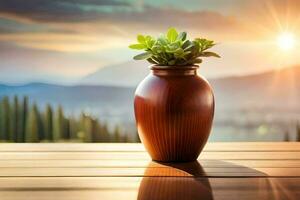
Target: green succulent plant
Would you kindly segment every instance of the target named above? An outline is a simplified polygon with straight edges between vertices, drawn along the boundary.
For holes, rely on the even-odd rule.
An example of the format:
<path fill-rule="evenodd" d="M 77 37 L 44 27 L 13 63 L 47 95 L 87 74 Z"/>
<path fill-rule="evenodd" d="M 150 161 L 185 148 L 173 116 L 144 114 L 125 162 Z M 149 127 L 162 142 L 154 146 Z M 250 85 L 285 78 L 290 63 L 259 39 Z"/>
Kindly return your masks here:
<path fill-rule="evenodd" d="M 187 39 L 187 32 L 181 32 L 179 34 L 175 28 L 171 28 L 167 31 L 166 35 L 162 35 L 157 38 L 155 38 L 149 35 L 138 35 L 137 38 L 138 44 L 130 44 L 129 48 L 137 50 L 143 50 L 144 52 L 138 55 L 134 56 L 134 60 L 143 60 L 145 59 L 149 62 L 153 64 L 171 66 L 181 66 L 198 64 L 202 62 L 202 57 L 221 57 L 212 51 L 206 51 L 215 45 L 214 41 L 209 40 L 202 38 L 196 38 L 192 40 Z"/>

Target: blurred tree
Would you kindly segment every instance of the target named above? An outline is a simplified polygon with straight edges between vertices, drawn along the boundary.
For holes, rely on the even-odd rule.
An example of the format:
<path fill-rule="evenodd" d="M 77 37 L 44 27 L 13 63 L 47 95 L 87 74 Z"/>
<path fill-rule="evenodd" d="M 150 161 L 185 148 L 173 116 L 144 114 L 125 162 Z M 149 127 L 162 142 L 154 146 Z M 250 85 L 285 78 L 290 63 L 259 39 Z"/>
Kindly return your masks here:
<path fill-rule="evenodd" d="M 10 114 L 10 110 L 9 99 L 6 95 L 2 100 L 1 103 L 2 113 L 1 111 L 2 117 L 2 125 L 1 123 L 2 131 L 1 140 L 3 140 L 8 141 L 11 134 L 11 126 L 10 121 L 11 123 Z"/>
<path fill-rule="evenodd" d="M 44 134 L 45 138 L 44 139 L 48 141 L 52 141 L 53 139 L 53 112 L 52 107 L 48 104 L 47 104 L 45 112 L 44 121 L 44 132 L 45 130 Z"/>
<path fill-rule="evenodd" d="M 19 123 L 20 121 L 19 130 L 20 130 L 18 135 L 17 137 L 17 141 L 20 142 L 25 142 L 26 127 L 28 114 L 28 98 L 29 97 L 25 96 L 24 95 L 22 105 L 20 109 L 20 118 Z"/>
<path fill-rule="evenodd" d="M 39 123 L 38 109 L 36 104 L 34 103 L 29 113 L 29 116 L 26 125 L 25 141 L 28 142 L 38 142 L 40 141 L 39 134 Z"/>
<path fill-rule="evenodd" d="M 57 113 L 55 114 L 55 118 L 53 126 L 54 128 L 53 135 L 53 139 L 54 141 L 58 141 L 63 138 L 64 134 L 64 117 L 63 110 L 61 106 L 59 106 L 57 110 Z"/>
<path fill-rule="evenodd" d="M 70 138 L 74 140 L 74 139 L 78 139 L 78 135 L 79 129 L 78 123 L 74 117 L 70 117 L 69 120 L 70 124 L 69 129 L 70 127 Z"/>
<path fill-rule="evenodd" d="M 61 106 L 58 107 L 56 112 L 53 111 L 52 106 L 48 104 L 43 112 L 40 112 L 36 103 L 33 103 L 31 107 L 29 104 L 28 97 L 24 96 L 21 105 L 17 96 L 14 96 L 13 100 L 11 103 L 6 95 L 0 101 L 0 141 L 25 142 L 39 142 L 44 140 L 49 141 L 58 141 L 62 139 L 67 140 L 71 139 L 74 140 L 88 142 L 127 142 L 133 140 L 126 134 L 121 134 L 120 127 L 116 125 L 112 133 L 105 122 L 101 122 L 97 119 L 83 113 L 81 114 L 79 118 L 70 117 L 66 117 Z"/>
<path fill-rule="evenodd" d="M 106 122 L 103 122 L 103 123 L 100 129 L 100 134 L 102 137 L 101 143 L 102 142 L 109 142 L 113 141 L 111 139 L 112 137 L 110 133 L 109 132 L 108 127 Z"/>
<path fill-rule="evenodd" d="M 64 139 L 70 139 L 71 138 L 70 127 L 70 120 L 68 118 L 64 118 L 64 131 L 62 132 L 64 132 L 63 136 L 64 134 Z"/>
<path fill-rule="evenodd" d="M 94 120 L 89 116 L 84 116 L 83 121 L 84 119 L 83 125 L 84 123 L 84 129 L 83 129 L 85 134 L 84 141 L 87 142 L 93 142 L 93 137 L 95 130 L 96 126 L 95 128 L 95 120 Z"/>
<path fill-rule="evenodd" d="M 113 131 L 113 136 L 114 142 L 122 142 L 120 133 L 120 129 L 119 126 L 115 126 L 114 133 Z"/>
<path fill-rule="evenodd" d="M 9 136 L 9 140 L 15 142 L 17 142 L 17 138 L 19 131 L 19 108 L 18 97 L 16 96 L 14 96 L 13 100 L 13 104 L 11 108 L 11 131 Z"/>
<path fill-rule="evenodd" d="M 3 101 L 2 97 L 0 100 L 0 141 L 4 140 L 5 136 L 5 133 L 3 129 L 4 127 L 4 115 L 3 108 L 2 104 L 3 105 L 2 101 Z"/>

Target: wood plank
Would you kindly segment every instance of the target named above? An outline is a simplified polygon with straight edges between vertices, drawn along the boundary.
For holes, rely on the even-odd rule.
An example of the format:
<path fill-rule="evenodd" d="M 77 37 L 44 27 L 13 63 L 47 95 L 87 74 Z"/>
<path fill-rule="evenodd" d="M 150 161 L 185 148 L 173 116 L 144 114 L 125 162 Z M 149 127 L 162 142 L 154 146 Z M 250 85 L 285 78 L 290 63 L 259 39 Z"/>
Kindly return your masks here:
<path fill-rule="evenodd" d="M 213 143 L 207 145 L 198 162 L 181 164 L 165 164 L 152 162 L 141 144 L 36 144 L 0 144 L 0 192 L 1 200 L 31 199 L 98 199 L 104 200 L 119 199 L 164 199 L 180 200 L 185 199 L 228 199 L 232 200 L 239 199 L 300 199 L 300 152 L 299 143 Z"/>
<path fill-rule="evenodd" d="M 72 190 L 83 189 L 121 189 L 119 188 L 128 189 L 138 189 L 140 185 L 142 180 L 155 180 L 159 179 L 172 180 L 178 180 L 183 179 L 189 181 L 201 180 L 205 181 L 209 180 L 210 185 L 216 188 L 227 187 L 233 187 L 234 185 L 238 185 L 241 187 L 250 187 L 257 186 L 263 182 L 268 182 L 273 183 L 279 182 L 285 186 L 287 186 L 292 189 L 300 189 L 300 178 L 269 178 L 264 177 L 256 178 L 212 178 L 200 178 L 192 179 L 184 177 L 183 178 L 171 177 L 104 177 L 0 177 L 0 187 L 2 191 L 6 190 L 10 191 L 25 190 L 34 190 L 38 189 L 42 190 L 53 189 L 53 190 L 58 189 Z M 266 186 L 263 183 L 262 186 Z"/>
<path fill-rule="evenodd" d="M 255 177 L 280 176 L 289 177 L 300 177 L 300 172 L 299 168 L 248 168 L 244 167 L 230 168 L 203 168 L 203 171 L 192 171 L 195 169 L 191 169 L 192 173 L 190 171 L 186 171 L 179 168 L 113 168 L 23 168 L 17 167 L 19 168 L 1 168 L 0 175 L 2 177 L 49 177 L 53 176 L 66 177 L 79 177 L 83 176 L 88 177 L 119 177 L 117 176 L 126 177 L 134 177 L 151 176 L 156 177 L 163 176 L 186 177 L 250 177 L 248 176 Z"/>
<path fill-rule="evenodd" d="M 94 190 L 90 191 L 88 190 L 80 191 L 82 190 L 74 191 L 14 191 L 12 192 L 8 191 L 4 191 L 0 192 L 1 200 L 54 200 L 97 200 L 118 200 L 126 198 L 126 200 L 148 200 L 151 196 L 139 195 L 138 191 L 132 190 L 124 190 L 121 189 L 117 190 Z M 198 195 L 193 193 L 193 197 L 188 195 L 192 193 L 180 193 L 185 195 L 184 200 L 195 200 L 199 199 L 212 200 L 251 200 L 255 199 L 264 200 L 298 200 L 300 196 L 298 191 L 293 191 L 287 190 L 284 192 L 277 190 L 260 190 L 256 189 L 246 190 L 248 191 L 228 190 L 216 190 L 211 193 L 198 193 Z M 182 196 L 175 193 L 173 195 L 169 195 L 167 199 L 162 193 L 159 194 L 155 193 L 155 200 L 182 200 Z M 205 196 L 202 195 L 209 195 Z"/>
<path fill-rule="evenodd" d="M 0 152 L 19 152 L 17 151 L 26 152 L 24 151 L 33 152 L 78 152 L 109 151 L 107 152 L 116 151 L 128 152 L 135 151 L 145 151 L 143 144 L 133 143 L 91 143 L 87 144 L 79 143 L 20 143 L 16 144 L 10 143 L 2 143 L 0 146 Z M 213 143 L 209 143 L 205 146 L 204 151 L 239 151 L 270 151 L 274 152 L 279 151 L 300 151 L 300 142 L 217 142 Z"/>
<path fill-rule="evenodd" d="M 156 167 L 167 167 L 164 165 L 147 160 L 0 160 L 0 169 L 4 167 L 5 168 L 11 167 L 18 168 L 16 167 L 27 168 L 40 168 L 49 167 L 47 168 L 56 167 L 54 168 L 66 167 L 64 168 L 70 167 L 77 168 L 75 167 L 96 168 L 107 168 L 111 167 L 114 168 L 118 167 L 129 168 L 133 167 L 137 168 L 142 167 L 142 168 L 149 167 L 150 164 Z M 300 160 L 287 160 L 283 161 L 279 160 L 212 160 L 200 159 L 199 162 L 201 166 L 207 168 L 211 167 L 230 168 L 236 168 L 237 166 L 250 168 L 254 167 L 267 168 L 300 168 Z"/>
<path fill-rule="evenodd" d="M 146 177 L 142 179 L 138 178 L 117 178 L 26 178 L 22 179 L 8 178 L 0 178 L 0 192 L 1 200 L 22 199 L 49 199 L 62 199 L 66 200 L 71 199 L 99 199 L 103 200 L 120 199 L 132 199 L 136 200 L 149 199 L 151 193 L 151 199 L 162 200 L 170 199 L 175 200 L 205 199 L 246 200 L 261 199 L 265 200 L 276 199 L 299 199 L 300 195 L 300 178 L 247 178 L 243 179 L 237 178 L 226 179 L 222 178 L 200 178 L 196 179 L 167 177 L 153 178 Z"/>
<path fill-rule="evenodd" d="M 0 152 L 0 160 L 26 160 L 28 159 L 47 160 L 96 160 L 150 160 L 150 156 L 145 152 Z M 199 159 L 230 160 L 300 160 L 300 152 L 241 152 L 237 153 L 231 152 L 201 152 Z"/>

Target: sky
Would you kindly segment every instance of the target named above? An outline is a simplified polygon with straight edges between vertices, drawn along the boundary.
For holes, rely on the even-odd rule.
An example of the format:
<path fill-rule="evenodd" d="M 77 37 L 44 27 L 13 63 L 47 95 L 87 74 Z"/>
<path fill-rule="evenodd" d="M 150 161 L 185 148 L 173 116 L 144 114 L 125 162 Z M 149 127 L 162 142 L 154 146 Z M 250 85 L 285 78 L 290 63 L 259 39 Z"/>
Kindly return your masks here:
<path fill-rule="evenodd" d="M 203 37 L 217 41 L 217 46 L 213 49 L 221 55 L 221 59 L 208 58 L 201 65 L 202 73 L 209 78 L 256 73 L 300 64 L 300 58 L 298 50 L 300 38 L 300 1 L 296 0 L 168 0 L 126 0 L 122 1 L 112 0 L 0 0 L 0 83 L 11 83 L 46 82 L 68 84 L 74 84 L 83 77 L 94 72 L 103 67 L 107 67 L 128 62 L 137 52 L 128 49 L 128 45 L 135 42 L 137 34 L 151 34 L 158 35 L 164 32 L 170 27 L 174 27 L 181 31 L 187 31 L 190 37 Z M 293 39 L 291 47 L 286 49 L 284 43 L 289 42 Z M 289 35 L 289 39 L 281 40 L 282 35 Z M 147 67 L 143 62 L 140 67 Z"/>

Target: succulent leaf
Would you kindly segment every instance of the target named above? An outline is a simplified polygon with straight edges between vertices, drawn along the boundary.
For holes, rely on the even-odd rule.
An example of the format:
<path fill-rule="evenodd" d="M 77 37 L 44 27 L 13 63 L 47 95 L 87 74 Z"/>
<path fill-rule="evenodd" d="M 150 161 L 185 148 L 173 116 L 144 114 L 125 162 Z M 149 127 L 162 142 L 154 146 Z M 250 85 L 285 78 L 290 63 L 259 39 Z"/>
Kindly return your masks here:
<path fill-rule="evenodd" d="M 220 57 L 217 53 L 213 52 L 204 52 L 200 55 L 203 57 L 215 57 L 220 58 Z"/>
<path fill-rule="evenodd" d="M 179 35 L 175 28 L 170 28 L 165 35 L 160 35 L 157 39 L 149 35 L 138 35 L 137 38 L 138 44 L 133 44 L 128 47 L 136 50 L 142 50 L 146 52 L 133 57 L 136 60 L 141 60 L 145 59 L 149 62 L 153 64 L 173 66 L 176 65 L 181 65 L 179 66 L 198 64 L 202 62 L 201 57 L 215 57 L 220 58 L 219 54 L 209 51 L 205 51 L 211 48 L 215 45 L 214 41 L 203 38 L 196 38 L 192 40 L 187 39 L 187 32 L 180 32 Z"/>
<path fill-rule="evenodd" d="M 129 48 L 139 50 L 145 49 L 147 47 L 143 44 L 133 44 L 129 46 Z"/>
<path fill-rule="evenodd" d="M 172 42 L 176 41 L 176 40 L 178 36 L 178 34 L 175 28 L 170 28 L 167 33 L 167 37 L 170 42 Z"/>
<path fill-rule="evenodd" d="M 185 41 L 187 36 L 187 33 L 186 32 L 182 32 L 178 35 L 177 40 L 181 41 Z"/>
<path fill-rule="evenodd" d="M 150 52 L 147 52 L 134 56 L 135 61 L 136 60 L 142 60 L 150 58 L 152 55 L 152 53 Z"/>
<path fill-rule="evenodd" d="M 142 35 L 138 35 L 137 37 L 137 41 L 142 44 L 146 43 L 145 42 L 145 37 Z"/>

